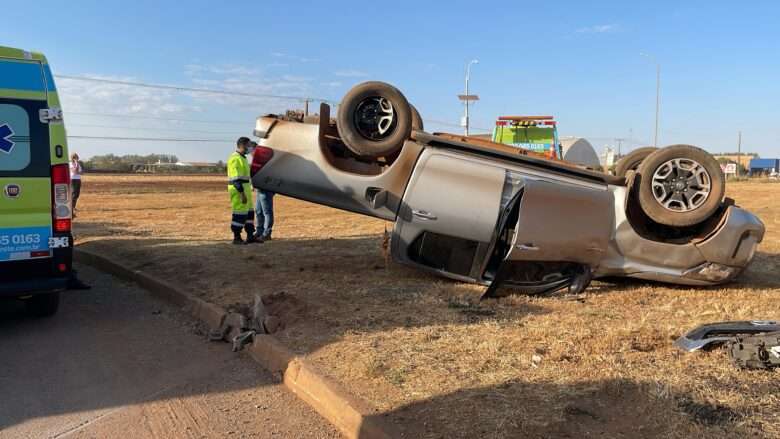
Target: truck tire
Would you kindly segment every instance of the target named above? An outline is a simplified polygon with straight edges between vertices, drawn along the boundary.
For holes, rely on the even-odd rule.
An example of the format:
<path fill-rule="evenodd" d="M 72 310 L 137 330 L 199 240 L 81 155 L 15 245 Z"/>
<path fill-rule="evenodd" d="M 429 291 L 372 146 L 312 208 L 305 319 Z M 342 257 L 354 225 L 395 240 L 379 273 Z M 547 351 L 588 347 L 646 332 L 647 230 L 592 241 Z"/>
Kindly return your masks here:
<path fill-rule="evenodd" d="M 412 128 L 412 111 L 410 105 L 402 93 L 390 84 L 379 82 L 364 82 L 354 87 L 345 95 L 339 107 L 337 117 L 337 128 L 342 141 L 349 150 L 359 156 L 372 158 L 385 157 L 399 150 L 410 135 Z"/>
<path fill-rule="evenodd" d="M 680 227 L 696 225 L 706 220 L 717 211 L 723 201 L 725 193 L 725 178 L 718 162 L 706 151 L 691 145 L 673 145 L 655 151 L 643 160 L 638 171 L 640 179 L 638 189 L 640 206 L 650 219 L 662 225 Z"/>
<path fill-rule="evenodd" d="M 627 172 L 630 170 L 636 171 L 644 159 L 654 152 L 659 148 L 647 146 L 636 149 L 632 151 L 618 161 L 615 167 L 615 175 L 619 177 L 625 177 Z"/>
<path fill-rule="evenodd" d="M 415 106 L 411 105 L 410 106 L 412 114 L 412 130 L 424 131 L 424 128 L 423 121 L 418 111 Z"/>
<path fill-rule="evenodd" d="M 50 292 L 52 293 L 37 294 L 28 299 L 25 300 L 25 309 L 28 315 L 39 318 L 52 316 L 58 311 L 60 295 L 60 292 Z"/>

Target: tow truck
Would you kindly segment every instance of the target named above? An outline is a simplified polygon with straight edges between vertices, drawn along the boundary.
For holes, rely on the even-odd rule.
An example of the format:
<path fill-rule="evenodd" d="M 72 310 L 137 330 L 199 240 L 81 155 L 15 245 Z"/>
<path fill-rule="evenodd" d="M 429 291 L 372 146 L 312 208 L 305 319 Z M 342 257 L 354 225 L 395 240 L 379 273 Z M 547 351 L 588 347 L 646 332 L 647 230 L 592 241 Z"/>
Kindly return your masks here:
<path fill-rule="evenodd" d="M 557 130 L 557 123 L 552 116 L 500 116 L 496 121 L 492 136 L 492 142 L 513 146 L 529 151 L 533 155 L 555 160 L 562 160 L 563 153 Z"/>

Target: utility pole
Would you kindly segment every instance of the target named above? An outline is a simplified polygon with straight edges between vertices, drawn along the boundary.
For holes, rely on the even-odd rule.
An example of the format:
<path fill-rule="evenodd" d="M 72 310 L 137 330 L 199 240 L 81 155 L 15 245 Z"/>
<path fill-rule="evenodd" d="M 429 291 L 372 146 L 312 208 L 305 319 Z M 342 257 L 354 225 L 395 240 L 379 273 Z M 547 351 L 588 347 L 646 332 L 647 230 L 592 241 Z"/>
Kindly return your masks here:
<path fill-rule="evenodd" d="M 308 116 L 309 114 L 309 104 L 310 100 L 309 99 L 305 99 L 304 102 L 304 116 Z"/>
<path fill-rule="evenodd" d="M 619 158 L 622 154 L 621 152 L 622 142 L 626 140 L 627 139 L 621 138 L 615 138 L 614 140 L 616 141 L 617 145 L 617 154 Z"/>
<path fill-rule="evenodd" d="M 738 144 L 737 161 L 736 172 L 736 176 L 738 179 L 740 173 L 741 159 L 741 131 L 739 131 L 738 134 Z"/>
<path fill-rule="evenodd" d="M 479 100 L 479 97 L 476 95 L 470 95 L 469 91 L 470 69 L 472 64 L 478 64 L 478 60 L 474 59 L 467 63 L 466 67 L 465 82 L 465 95 L 458 95 L 459 100 L 464 101 L 465 105 L 465 112 L 463 121 L 462 125 L 464 126 L 464 135 L 467 136 L 469 135 L 469 102 Z"/>

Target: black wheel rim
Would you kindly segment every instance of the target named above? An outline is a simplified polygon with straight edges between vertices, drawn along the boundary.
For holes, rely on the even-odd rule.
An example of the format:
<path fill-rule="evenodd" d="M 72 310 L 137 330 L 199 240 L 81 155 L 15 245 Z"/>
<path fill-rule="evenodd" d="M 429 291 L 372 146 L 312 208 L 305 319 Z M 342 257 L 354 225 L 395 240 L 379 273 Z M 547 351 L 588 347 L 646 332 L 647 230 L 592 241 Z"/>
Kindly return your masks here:
<path fill-rule="evenodd" d="M 381 141 L 393 134 L 397 126 L 397 117 L 392 104 L 388 99 L 380 96 L 374 96 L 365 99 L 358 104 L 354 113 L 354 124 L 360 135 L 367 139 L 374 141 Z"/>

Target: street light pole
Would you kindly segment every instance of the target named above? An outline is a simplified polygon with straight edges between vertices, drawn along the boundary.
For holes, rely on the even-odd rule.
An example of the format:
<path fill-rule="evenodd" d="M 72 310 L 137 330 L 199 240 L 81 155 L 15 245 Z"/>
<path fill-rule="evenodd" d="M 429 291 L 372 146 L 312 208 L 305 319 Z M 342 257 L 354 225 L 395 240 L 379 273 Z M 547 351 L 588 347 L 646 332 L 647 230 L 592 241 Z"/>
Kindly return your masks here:
<path fill-rule="evenodd" d="M 470 69 L 472 64 L 478 64 L 478 60 L 474 59 L 467 63 L 466 67 L 465 84 L 465 96 L 469 97 L 469 91 Z M 468 97 L 465 101 L 465 128 L 464 135 L 467 136 L 469 135 L 469 102 Z"/>
<path fill-rule="evenodd" d="M 616 141 L 617 145 L 617 150 L 619 158 L 621 155 L 622 157 L 621 149 L 622 151 L 622 143 L 627 139 L 621 138 L 615 138 L 614 140 Z"/>
<path fill-rule="evenodd" d="M 742 139 L 741 133 L 741 129 L 738 134 L 738 144 L 737 161 L 736 172 L 735 174 L 737 178 L 740 176 L 741 156 L 741 137 Z"/>
<path fill-rule="evenodd" d="M 656 66 L 656 99 L 655 122 L 654 146 L 658 147 L 659 124 L 660 106 L 660 65 L 654 56 L 643 53 L 639 54 L 650 59 Z"/>
<path fill-rule="evenodd" d="M 660 99 L 660 64 L 656 63 L 656 103 L 655 126 L 655 132 L 654 145 L 657 149 L 658 145 L 659 123 Z"/>

